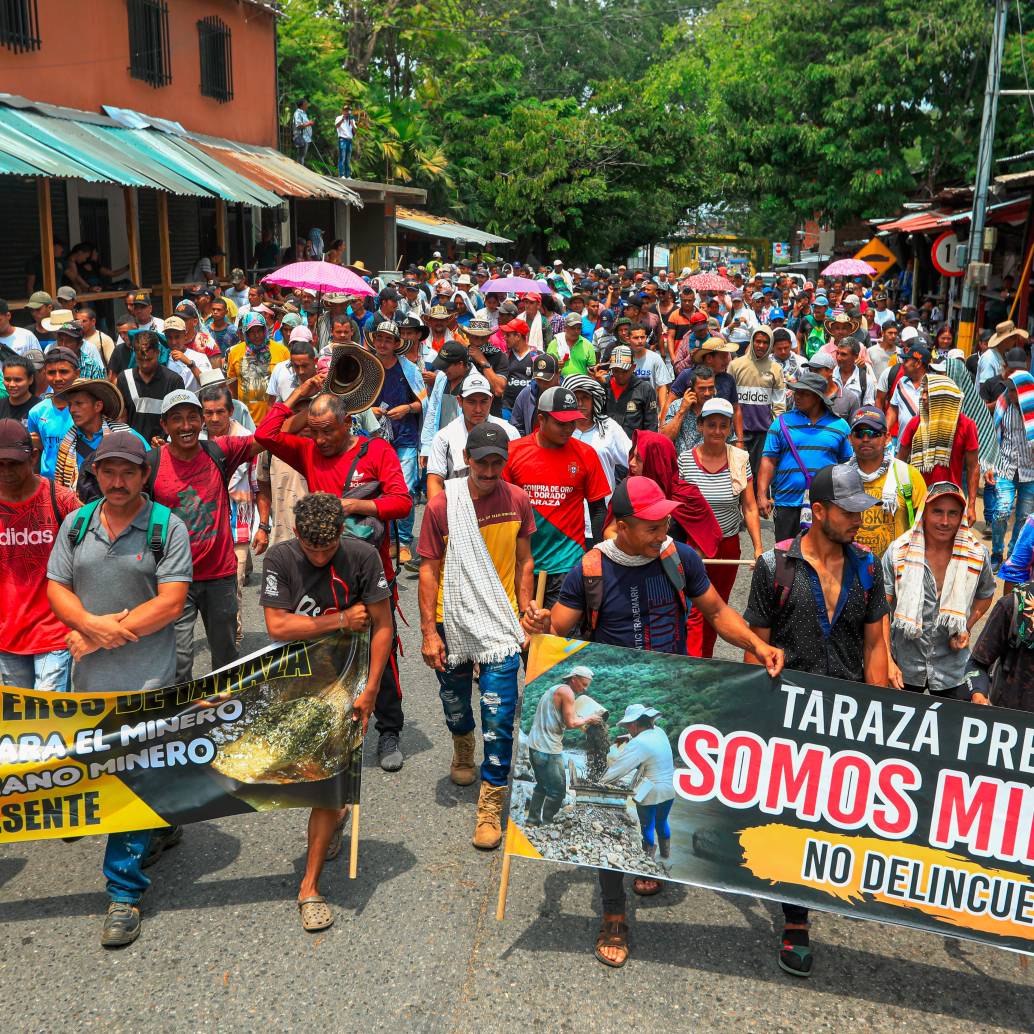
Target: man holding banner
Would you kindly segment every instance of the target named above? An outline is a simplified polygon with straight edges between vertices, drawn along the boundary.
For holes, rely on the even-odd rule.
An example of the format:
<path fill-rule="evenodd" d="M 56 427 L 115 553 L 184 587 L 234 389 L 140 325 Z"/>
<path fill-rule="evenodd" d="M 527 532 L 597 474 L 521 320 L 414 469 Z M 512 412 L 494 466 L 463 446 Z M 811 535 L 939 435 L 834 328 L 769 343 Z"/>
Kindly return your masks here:
<path fill-rule="evenodd" d="M 351 536 L 342 537 L 346 517 L 337 496 L 320 491 L 303 497 L 294 505 L 295 539 L 273 546 L 264 557 L 262 601 L 268 634 L 277 642 L 315 639 L 335 631 L 361 632 L 371 628 L 369 664 L 365 688 L 353 703 L 353 721 L 361 721 L 364 734 L 375 703 L 382 674 L 390 658 L 394 634 L 389 588 L 376 548 Z M 307 862 L 297 898 L 303 929 L 313 933 L 333 924 L 333 916 L 317 884 L 325 861 L 340 854 L 343 823 L 348 813 L 347 809 L 313 808 L 309 818 Z"/>
<path fill-rule="evenodd" d="M 593 572 L 591 563 L 581 562 L 566 575 L 558 600 L 547 617 L 524 616 L 527 630 L 564 636 L 575 635 L 600 643 L 685 656 L 687 651 L 687 621 L 690 605 L 696 607 L 724 640 L 755 655 L 774 679 L 783 669 L 783 651 L 755 633 L 710 584 L 700 556 L 687 545 L 673 542 L 668 533 L 670 516 L 679 504 L 665 498 L 660 488 L 649 478 L 633 476 L 618 484 L 611 499 L 611 511 L 616 524 L 616 538 L 603 541 L 589 553 L 601 554 L 599 576 Z M 616 870 L 598 869 L 604 915 L 594 950 L 597 958 L 606 966 L 623 967 L 629 955 L 623 874 Z"/>
<path fill-rule="evenodd" d="M 754 571 L 745 616 L 752 632 L 766 643 L 785 649 L 785 664 L 789 669 L 886 687 L 889 661 L 883 629 L 887 607 L 881 567 L 872 554 L 852 544 L 862 525 L 862 514 L 881 503 L 867 493 L 856 465 L 844 463 L 825 467 L 817 471 L 809 484 L 814 523 L 787 548 L 770 549 L 760 557 Z M 778 963 L 784 971 L 803 978 L 811 975 L 813 963 L 808 931 L 808 909 L 797 905 L 783 904 L 785 925 Z M 765 658 L 748 650 L 744 659 L 749 663 L 766 663 Z"/>
<path fill-rule="evenodd" d="M 187 527 L 173 512 L 142 495 L 148 471 L 145 445 L 133 431 L 117 431 L 105 436 L 93 455 L 93 467 L 103 499 L 72 512 L 62 523 L 48 566 L 48 596 L 55 615 L 72 630 L 67 640 L 74 660 L 73 687 L 77 693 L 132 693 L 169 686 L 175 681 L 177 655 L 174 625 L 184 607 L 193 571 Z M 140 931 L 139 900 L 151 882 L 142 870 L 153 833 L 147 829 L 108 835 L 103 867 L 110 901 L 100 941 L 104 947 L 122 947 L 135 941 Z M 175 842 L 178 827 L 162 829 L 164 847 Z"/>

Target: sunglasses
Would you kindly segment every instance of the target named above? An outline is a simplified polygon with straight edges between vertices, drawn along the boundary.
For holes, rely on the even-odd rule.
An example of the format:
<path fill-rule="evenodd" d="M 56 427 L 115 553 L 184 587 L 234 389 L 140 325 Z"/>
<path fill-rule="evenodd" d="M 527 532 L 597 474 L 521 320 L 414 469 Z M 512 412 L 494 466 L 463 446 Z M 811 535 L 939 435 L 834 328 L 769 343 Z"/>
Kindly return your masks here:
<path fill-rule="evenodd" d="M 859 428 L 851 431 L 851 435 L 856 438 L 864 440 L 884 437 L 886 433 L 885 431 L 869 428 Z"/>

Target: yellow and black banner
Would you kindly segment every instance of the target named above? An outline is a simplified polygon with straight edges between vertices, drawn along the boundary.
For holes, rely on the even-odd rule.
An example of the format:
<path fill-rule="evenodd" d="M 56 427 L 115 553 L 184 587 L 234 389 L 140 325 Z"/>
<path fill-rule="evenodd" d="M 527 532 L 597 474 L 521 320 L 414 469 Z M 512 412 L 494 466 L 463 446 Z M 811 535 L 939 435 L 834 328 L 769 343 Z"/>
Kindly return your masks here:
<path fill-rule="evenodd" d="M 108 694 L 46 693 L 0 686 L 0 843 L 156 828 L 249 812 L 292 807 L 338 807 L 359 802 L 362 745 L 361 727 L 351 719 L 352 703 L 365 687 L 369 655 L 368 637 L 344 633 L 306 642 L 275 644 L 214 673 L 181 685 L 138 693 Z"/>
<path fill-rule="evenodd" d="M 544 636 L 532 642 L 521 716 L 521 738 L 513 773 L 507 848 L 508 854 L 599 867 L 850 914 L 1034 953 L 1034 715 L 786 671 L 777 681 L 757 666 L 636 651 Z M 557 689 L 575 664 L 592 670 L 592 683 L 575 697 L 575 716 L 598 720 L 564 730 L 557 749 Z"/>

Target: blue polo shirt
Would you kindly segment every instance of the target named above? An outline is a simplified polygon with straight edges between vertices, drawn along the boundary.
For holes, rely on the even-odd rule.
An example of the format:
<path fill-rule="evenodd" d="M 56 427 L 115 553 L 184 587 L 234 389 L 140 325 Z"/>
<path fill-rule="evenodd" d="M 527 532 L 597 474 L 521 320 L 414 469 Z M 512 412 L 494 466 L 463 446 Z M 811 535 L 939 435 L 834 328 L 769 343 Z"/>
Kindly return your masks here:
<path fill-rule="evenodd" d="M 772 458 L 776 463 L 776 471 L 772 486 L 772 495 L 775 506 L 798 507 L 802 505 L 806 486 L 805 474 L 789 446 L 786 435 L 790 436 L 802 462 L 811 476 L 825 466 L 847 462 L 853 455 L 849 440 L 850 429 L 845 421 L 826 412 L 814 423 L 799 410 L 790 410 L 780 419 L 773 421 L 766 435 L 763 456 Z"/>

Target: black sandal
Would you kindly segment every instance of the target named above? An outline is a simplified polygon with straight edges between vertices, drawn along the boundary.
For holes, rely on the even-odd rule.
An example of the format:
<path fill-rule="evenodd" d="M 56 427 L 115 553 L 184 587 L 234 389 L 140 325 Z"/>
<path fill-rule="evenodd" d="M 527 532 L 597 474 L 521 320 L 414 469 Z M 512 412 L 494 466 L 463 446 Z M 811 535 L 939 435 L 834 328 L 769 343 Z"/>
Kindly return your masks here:
<path fill-rule="evenodd" d="M 624 966 L 629 956 L 628 939 L 629 926 L 625 920 L 611 920 L 603 919 L 595 944 L 594 954 L 601 963 L 612 968 L 620 968 Z M 601 951 L 602 948 L 618 948 L 624 950 L 624 957 L 619 961 L 614 961 L 604 956 Z"/>

